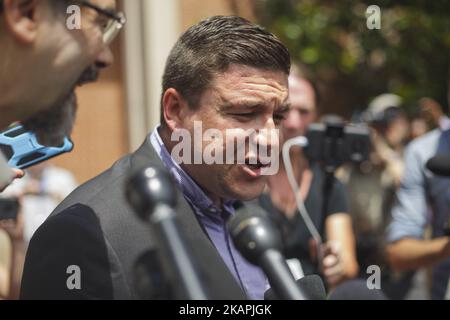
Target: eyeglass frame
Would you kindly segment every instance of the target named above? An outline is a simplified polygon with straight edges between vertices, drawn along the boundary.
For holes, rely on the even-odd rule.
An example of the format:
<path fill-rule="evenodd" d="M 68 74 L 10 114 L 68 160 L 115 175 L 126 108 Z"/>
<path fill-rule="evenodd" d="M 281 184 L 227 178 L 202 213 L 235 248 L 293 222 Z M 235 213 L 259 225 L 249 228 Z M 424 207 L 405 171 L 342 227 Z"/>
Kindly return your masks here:
<path fill-rule="evenodd" d="M 115 29 L 113 29 L 115 34 L 108 40 L 108 32 L 104 33 L 103 36 L 103 41 L 105 45 L 109 45 L 115 38 L 116 36 L 119 32 L 125 25 L 127 21 L 127 20 L 124 13 L 122 12 L 115 13 L 110 10 L 105 9 L 98 6 L 87 1 L 82 0 L 78 2 L 80 5 L 94 10 L 99 14 L 101 14 L 109 18 L 114 20 L 117 24 Z"/>

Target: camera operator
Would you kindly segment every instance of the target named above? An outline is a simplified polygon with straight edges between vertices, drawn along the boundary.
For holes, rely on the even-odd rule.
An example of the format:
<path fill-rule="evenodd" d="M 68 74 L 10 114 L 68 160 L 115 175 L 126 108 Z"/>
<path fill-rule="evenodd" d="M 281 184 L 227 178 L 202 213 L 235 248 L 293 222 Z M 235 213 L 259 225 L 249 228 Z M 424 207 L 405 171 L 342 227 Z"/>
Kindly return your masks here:
<path fill-rule="evenodd" d="M 426 294 L 421 290 L 413 290 L 421 287 L 423 273 L 397 272 L 389 267 L 385 251 L 386 242 L 385 237 L 386 229 L 391 219 L 391 211 L 394 201 L 394 195 L 400 183 L 404 168 L 403 155 L 403 150 L 409 138 L 410 127 L 407 116 L 402 106 L 403 102 L 400 96 L 388 93 L 384 93 L 374 98 L 370 103 L 364 115 L 364 119 L 371 128 L 371 139 L 373 148 L 369 160 L 357 165 L 348 167 L 347 177 L 345 181 L 350 195 L 350 204 L 357 243 L 357 255 L 360 267 L 364 274 L 368 266 L 376 265 L 381 268 L 381 279 L 384 291 L 389 298 L 396 299 L 425 298 Z"/>
<path fill-rule="evenodd" d="M 300 195 L 317 229 L 325 241 L 320 249 L 322 250 L 322 261 L 317 261 L 317 246 L 299 213 L 296 205 L 295 196 L 288 182 L 286 170 L 281 159 L 279 173 L 269 178 L 268 191 L 259 198 L 259 204 L 266 209 L 279 227 L 283 234 L 285 243 L 285 253 L 288 258 L 295 258 L 299 260 L 304 274 L 322 273 L 329 287 L 334 287 L 346 280 L 355 277 L 358 271 L 358 267 L 355 256 L 355 246 L 351 219 L 348 213 L 347 196 L 342 184 L 335 179 L 328 195 L 324 195 L 325 174 L 319 163 L 309 162 L 300 148 L 293 148 L 290 155 L 296 179 L 300 187 Z M 293 71 L 289 79 L 291 109 L 282 124 L 281 130 L 284 141 L 294 137 L 305 135 L 308 127 L 316 119 L 318 95 L 313 84 Z"/>

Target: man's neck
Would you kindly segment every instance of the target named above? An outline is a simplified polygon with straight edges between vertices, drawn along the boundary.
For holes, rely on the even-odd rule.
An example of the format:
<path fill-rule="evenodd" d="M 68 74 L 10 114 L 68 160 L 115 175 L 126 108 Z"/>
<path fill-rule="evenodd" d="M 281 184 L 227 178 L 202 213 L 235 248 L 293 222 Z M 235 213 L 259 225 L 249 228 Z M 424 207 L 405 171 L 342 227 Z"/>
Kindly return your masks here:
<path fill-rule="evenodd" d="M 190 170 L 189 165 L 180 164 L 180 166 L 191 178 L 193 180 L 197 183 L 206 195 L 213 203 L 217 208 L 222 208 L 224 201 L 221 197 L 215 195 L 209 192 L 199 184 L 198 183 L 193 175 Z M 159 134 L 164 145 L 169 153 L 170 155 L 172 152 L 173 147 L 174 149 L 174 144 L 171 140 L 171 135 L 168 129 L 162 125 L 161 125 L 158 131 Z"/>
<path fill-rule="evenodd" d="M 171 139 L 171 135 L 168 129 L 162 124 L 161 124 L 157 130 L 158 130 L 158 133 L 164 145 L 169 153 L 171 154 L 173 147 L 174 147 L 172 142 Z"/>

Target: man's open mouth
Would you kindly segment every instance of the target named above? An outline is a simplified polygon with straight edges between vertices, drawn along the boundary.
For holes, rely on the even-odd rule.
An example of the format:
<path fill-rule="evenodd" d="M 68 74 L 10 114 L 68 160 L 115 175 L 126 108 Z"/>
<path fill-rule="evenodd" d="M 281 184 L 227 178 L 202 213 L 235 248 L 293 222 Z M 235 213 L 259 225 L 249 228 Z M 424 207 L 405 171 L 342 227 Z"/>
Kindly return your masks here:
<path fill-rule="evenodd" d="M 254 161 L 256 160 L 250 161 L 248 158 L 245 162 L 245 165 L 252 169 L 261 169 L 269 166 L 271 164 L 264 164 L 259 160 Z"/>
<path fill-rule="evenodd" d="M 243 168 L 245 172 L 252 177 L 258 177 L 262 176 L 263 171 L 262 170 L 266 168 L 270 167 L 270 163 L 265 164 L 263 163 L 258 159 L 246 159 Z"/>

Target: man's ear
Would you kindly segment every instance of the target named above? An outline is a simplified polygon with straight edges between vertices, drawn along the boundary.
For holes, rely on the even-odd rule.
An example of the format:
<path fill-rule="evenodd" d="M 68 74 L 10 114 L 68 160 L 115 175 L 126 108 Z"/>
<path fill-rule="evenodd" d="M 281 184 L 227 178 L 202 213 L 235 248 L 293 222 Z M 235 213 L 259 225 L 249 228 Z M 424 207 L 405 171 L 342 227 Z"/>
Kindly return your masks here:
<path fill-rule="evenodd" d="M 170 88 L 165 91 L 162 102 L 163 106 L 163 115 L 168 128 L 172 132 L 176 129 L 181 127 L 187 116 L 189 111 L 189 107 L 187 102 L 176 89 Z"/>
<path fill-rule="evenodd" d="M 4 0 L 4 11 L 3 13 L 6 27 L 11 33 L 16 40 L 23 44 L 32 44 L 35 40 L 37 36 L 37 29 L 38 25 L 36 19 L 36 13 L 39 0 Z"/>

